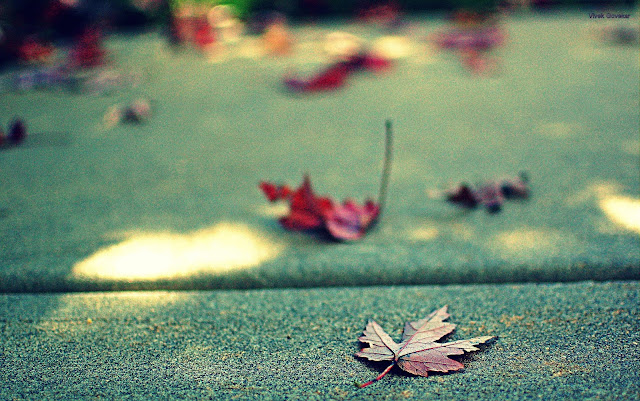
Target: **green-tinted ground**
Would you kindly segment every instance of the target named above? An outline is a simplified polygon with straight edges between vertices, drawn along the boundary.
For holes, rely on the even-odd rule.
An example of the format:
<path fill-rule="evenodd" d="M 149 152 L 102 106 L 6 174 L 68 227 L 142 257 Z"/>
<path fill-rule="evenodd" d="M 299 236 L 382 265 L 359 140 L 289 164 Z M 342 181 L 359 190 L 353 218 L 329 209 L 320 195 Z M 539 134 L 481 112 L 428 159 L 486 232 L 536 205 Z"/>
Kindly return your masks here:
<path fill-rule="evenodd" d="M 490 400 L 539 398 L 547 400 L 634 400 L 640 396 L 640 324 L 640 287 L 637 282 L 585 284 L 447 286 L 313 289 L 309 290 L 279 290 L 41 295 L 5 295 L 0 298 L 0 342 L 2 346 L 0 377 L 0 398 L 5 399 L 276 399 L 383 399 L 475 399 Z M 413 377 L 394 369 L 381 381 L 359 391 L 352 384 L 374 378 L 387 366 L 364 363 L 352 355 L 359 349 L 357 339 L 369 319 L 375 319 L 392 337 L 398 339 L 405 321 L 418 319 L 444 304 L 449 304 L 450 321 L 458 325 L 452 340 L 482 335 L 498 335 L 499 339 L 479 352 L 464 358 L 465 370 L 456 374 Z"/>
<path fill-rule="evenodd" d="M 601 45 L 589 33 L 603 25 L 579 13 L 515 17 L 506 22 L 510 44 L 491 56 L 500 59 L 501 74 L 482 78 L 468 74 L 453 55 L 431 51 L 420 39 L 443 25 L 440 19 L 424 19 L 406 35 L 414 41 L 411 56 L 401 60 L 389 74 L 355 76 L 342 91 L 308 97 L 286 94 L 279 80 L 291 68 L 312 72 L 322 64 L 321 37 L 336 27 L 373 39 L 383 34 L 373 29 L 339 23 L 295 28 L 299 49 L 292 58 L 253 58 L 251 43 L 243 42 L 226 59 L 211 63 L 192 53 L 173 54 L 158 35 L 111 38 L 107 44 L 118 68 L 144 75 L 142 85 L 102 96 L 52 92 L 1 93 L 0 122 L 4 128 L 15 114 L 25 118 L 32 133 L 23 146 L 0 151 L 0 292 L 159 288 L 186 289 L 380 284 L 384 286 L 201 292 L 150 292 L 0 295 L 0 399 L 488 399 L 639 399 L 639 281 L 491 285 L 462 283 L 639 279 L 638 207 L 640 201 L 638 49 Z M 256 187 L 262 179 L 298 183 L 307 171 L 319 193 L 338 197 L 375 195 L 381 164 L 384 119 L 394 119 L 396 148 L 389 197 L 382 224 L 362 241 L 351 244 L 323 243 L 304 235 L 284 231 L 275 220 L 282 210 L 269 206 Z M 359 391 L 351 384 L 376 377 L 386 367 L 354 359 L 359 335 L 369 319 L 374 319 L 397 340 L 405 321 L 419 319 L 446 303 L 458 330 L 451 339 L 496 334 L 498 341 L 463 359 L 466 369 L 456 374 L 413 377 L 394 370 L 379 382 Z M 507 203 L 500 215 L 460 211 L 430 197 L 433 190 L 454 182 L 514 174 L 523 169 L 531 173 L 533 197 L 528 201 Z M 143 96 L 153 99 L 156 114 L 146 125 L 104 128 L 101 117 L 111 105 Z M 401 283 L 458 283 L 446 286 L 392 286 Z"/>
<path fill-rule="evenodd" d="M 0 291 L 89 290 L 119 288 L 235 288 L 301 286 L 633 279 L 640 277 L 640 246 L 637 221 L 640 186 L 639 151 L 639 48 L 603 45 L 595 39 L 591 32 L 607 22 L 590 20 L 587 13 L 516 16 L 505 21 L 509 43 L 491 56 L 500 60 L 501 72 L 491 77 L 475 77 L 463 68 L 455 56 L 430 50 L 423 38 L 443 25 L 441 18 L 421 19 L 404 33 L 413 47 L 388 75 L 357 75 L 339 92 L 297 97 L 283 91 L 281 77 L 291 68 L 311 73 L 323 63 L 322 37 L 334 28 L 350 31 L 372 40 L 385 34 L 373 28 L 340 23 L 296 28 L 297 50 L 291 58 L 254 58 L 251 41 L 242 42 L 224 59 L 213 63 L 192 52 L 173 53 L 160 36 L 114 37 L 106 43 L 117 68 L 144 75 L 142 85 L 101 96 L 53 92 L 3 93 L 0 99 L 0 121 L 5 128 L 12 116 L 24 117 L 32 134 L 22 147 L 0 151 Z M 298 184 L 307 171 L 319 194 L 360 199 L 376 194 L 383 150 L 384 119 L 393 118 L 395 129 L 395 155 L 387 208 L 379 228 L 357 244 L 333 244 L 281 229 L 275 218 L 284 210 L 269 206 L 256 186 L 261 179 Z M 431 191 L 459 182 L 513 175 L 524 169 L 531 175 L 532 198 L 528 201 L 507 203 L 500 215 L 462 211 L 430 197 Z M 142 96 L 153 99 L 156 114 L 146 125 L 105 128 L 101 120 L 109 106 Z"/>

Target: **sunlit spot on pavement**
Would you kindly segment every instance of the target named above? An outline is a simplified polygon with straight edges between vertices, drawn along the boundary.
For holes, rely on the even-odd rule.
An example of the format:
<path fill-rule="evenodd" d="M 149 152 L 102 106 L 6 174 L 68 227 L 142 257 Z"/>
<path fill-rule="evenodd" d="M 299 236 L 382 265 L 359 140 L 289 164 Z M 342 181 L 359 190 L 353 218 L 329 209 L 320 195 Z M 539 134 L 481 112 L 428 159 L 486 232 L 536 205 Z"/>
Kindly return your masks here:
<path fill-rule="evenodd" d="M 416 45 L 407 38 L 402 36 L 384 36 L 375 40 L 372 45 L 372 49 L 373 53 L 391 60 L 407 58 L 417 52 Z"/>
<path fill-rule="evenodd" d="M 423 226 L 415 229 L 409 232 L 409 238 L 413 240 L 422 241 L 429 241 L 434 239 L 438 237 L 439 233 L 438 228 L 434 227 L 427 226 Z"/>
<path fill-rule="evenodd" d="M 273 203 L 262 205 L 257 208 L 258 214 L 264 217 L 277 218 L 284 216 L 288 214 L 290 208 L 288 204 L 284 202 L 277 203 Z"/>
<path fill-rule="evenodd" d="M 600 199 L 599 205 L 611 222 L 626 229 L 640 233 L 640 200 L 628 197 L 620 196 L 607 196 Z"/>
<path fill-rule="evenodd" d="M 76 277 L 122 280 L 151 280 L 183 277 L 200 273 L 218 273 L 247 268 L 258 265 L 277 256 L 282 249 L 281 245 L 274 242 L 254 229 L 242 224 L 220 223 L 210 228 L 187 234 L 165 233 L 144 233 L 132 235 L 122 242 L 100 250 L 74 266 L 73 273 Z"/>
<path fill-rule="evenodd" d="M 559 253 L 576 253 L 579 247 L 579 243 L 575 237 L 569 233 L 565 233 L 551 229 L 536 229 L 522 228 L 501 233 L 495 236 L 490 244 L 492 248 L 511 260 L 522 261 L 530 260 L 536 258 L 553 256 Z"/>

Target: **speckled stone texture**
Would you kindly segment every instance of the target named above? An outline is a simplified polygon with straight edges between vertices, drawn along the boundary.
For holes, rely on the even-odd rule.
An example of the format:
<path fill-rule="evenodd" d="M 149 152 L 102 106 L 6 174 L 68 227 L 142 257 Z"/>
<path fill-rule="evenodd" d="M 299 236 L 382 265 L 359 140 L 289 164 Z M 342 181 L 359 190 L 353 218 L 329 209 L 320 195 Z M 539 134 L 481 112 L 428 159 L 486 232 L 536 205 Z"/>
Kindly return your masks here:
<path fill-rule="evenodd" d="M 2 346 L 0 377 L 0 399 L 132 398 L 137 399 L 337 399 L 476 399 L 491 400 L 537 398 L 551 400 L 582 399 L 631 400 L 640 397 L 640 286 L 639 282 L 584 283 L 566 284 L 475 285 L 192 292 L 89 293 L 56 295 L 4 295 L 0 297 L 0 342 Z M 449 305 L 450 321 L 458 325 L 452 340 L 481 335 L 498 335 L 497 342 L 463 358 L 465 371 L 422 378 L 409 376 L 394 368 L 384 379 L 360 391 L 352 384 L 376 377 L 388 365 L 365 362 L 352 356 L 359 348 L 357 340 L 369 319 L 375 319 L 393 338 L 398 339 L 405 321 L 416 320 L 445 304 Z"/>

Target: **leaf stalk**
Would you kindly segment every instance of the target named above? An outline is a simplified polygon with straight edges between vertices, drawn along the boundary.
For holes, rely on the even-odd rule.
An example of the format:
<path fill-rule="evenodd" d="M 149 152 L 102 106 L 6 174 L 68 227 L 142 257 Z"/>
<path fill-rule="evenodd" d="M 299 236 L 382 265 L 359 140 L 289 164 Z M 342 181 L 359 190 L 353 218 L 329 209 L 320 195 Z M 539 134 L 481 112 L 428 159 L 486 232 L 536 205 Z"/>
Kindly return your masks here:
<path fill-rule="evenodd" d="M 384 377 L 393 367 L 396 363 L 395 361 L 390 365 L 378 376 L 376 378 L 369 381 L 365 383 L 359 384 L 355 383 L 358 388 L 363 388 L 373 383 L 378 381 Z"/>
<path fill-rule="evenodd" d="M 391 168 L 392 155 L 393 139 L 392 124 L 391 120 L 386 120 L 385 129 L 385 150 L 384 159 L 379 191 L 378 196 L 378 202 L 380 213 L 381 215 L 384 207 Z"/>

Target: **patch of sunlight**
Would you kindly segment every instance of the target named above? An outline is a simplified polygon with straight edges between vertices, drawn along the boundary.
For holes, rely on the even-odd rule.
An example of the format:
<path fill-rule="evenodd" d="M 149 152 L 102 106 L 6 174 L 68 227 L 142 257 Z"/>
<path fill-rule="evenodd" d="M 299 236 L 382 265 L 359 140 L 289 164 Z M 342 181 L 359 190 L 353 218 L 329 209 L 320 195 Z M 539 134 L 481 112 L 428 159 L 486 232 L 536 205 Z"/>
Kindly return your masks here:
<path fill-rule="evenodd" d="M 496 236 L 491 243 L 492 247 L 511 259 L 519 259 L 526 260 L 532 257 L 539 257 L 545 255 L 557 254 L 559 252 L 573 252 L 578 244 L 578 242 L 572 235 L 555 230 L 533 229 L 527 229 L 525 228 L 501 233 Z"/>
<path fill-rule="evenodd" d="M 451 232 L 453 236 L 459 239 L 466 240 L 470 240 L 475 237 L 475 233 L 472 227 L 466 224 L 460 223 L 453 223 L 451 226 Z"/>
<path fill-rule="evenodd" d="M 620 196 L 606 196 L 600 199 L 599 205 L 607 216 L 612 222 L 629 230 L 640 233 L 640 200 L 628 197 Z"/>
<path fill-rule="evenodd" d="M 252 267 L 276 257 L 282 249 L 282 245 L 273 242 L 263 235 L 243 224 L 220 223 L 210 228 L 187 234 L 165 233 L 145 233 L 132 235 L 122 242 L 100 250 L 74 266 L 73 274 L 80 277 L 122 280 L 150 280 L 183 277 L 199 273 L 216 273 Z"/>
<path fill-rule="evenodd" d="M 589 202 L 593 202 L 594 199 L 601 199 L 622 190 L 622 186 L 616 182 L 610 181 L 596 181 L 584 189 L 576 192 L 567 198 L 566 202 L 569 206 L 573 206 Z"/>
<path fill-rule="evenodd" d="M 289 205 L 285 202 L 280 202 L 276 203 L 271 203 L 259 206 L 258 209 L 258 214 L 265 217 L 273 217 L 278 218 L 287 215 L 290 209 Z"/>
<path fill-rule="evenodd" d="M 220 45 L 214 45 L 205 53 L 207 63 L 212 64 L 217 64 L 227 62 L 231 58 L 229 49 L 224 46 Z"/>
<path fill-rule="evenodd" d="M 261 39 L 255 38 L 246 38 L 238 47 L 238 57 L 247 59 L 258 60 L 266 55 L 266 51 Z"/>
<path fill-rule="evenodd" d="M 551 123 L 545 123 L 538 126 L 536 130 L 537 133 L 547 137 L 564 138 L 569 137 L 577 133 L 582 129 L 581 125 L 577 123 L 559 122 L 553 122 Z"/>
<path fill-rule="evenodd" d="M 83 293 L 73 293 L 61 294 L 56 298 L 57 304 L 53 310 L 51 317 L 75 320 L 79 318 L 89 324 L 100 321 L 111 321 L 112 318 L 126 315 L 130 316 L 139 315 L 141 310 L 150 313 L 156 313 L 156 308 L 179 303 L 184 303 L 191 295 L 185 292 L 159 291 L 124 291 L 112 293 L 106 298 L 104 294 L 91 292 Z"/>
<path fill-rule="evenodd" d="M 372 47 L 372 52 L 391 60 L 406 58 L 415 53 L 416 53 L 416 46 L 408 38 L 401 36 L 384 36 L 374 40 Z"/>
<path fill-rule="evenodd" d="M 425 226 L 419 227 L 410 231 L 409 233 L 409 237 L 414 240 L 423 241 L 427 241 L 435 239 L 439 235 L 439 231 L 436 227 Z"/>
<path fill-rule="evenodd" d="M 596 229 L 600 232 L 606 234 L 613 234 L 618 233 L 621 228 L 640 233 L 640 199 L 626 196 L 619 194 L 624 189 L 620 184 L 613 182 L 606 182 L 600 181 L 592 184 L 582 191 L 576 193 L 567 199 L 567 204 L 571 206 L 582 203 L 591 202 L 596 202 L 607 218 L 597 222 Z"/>

